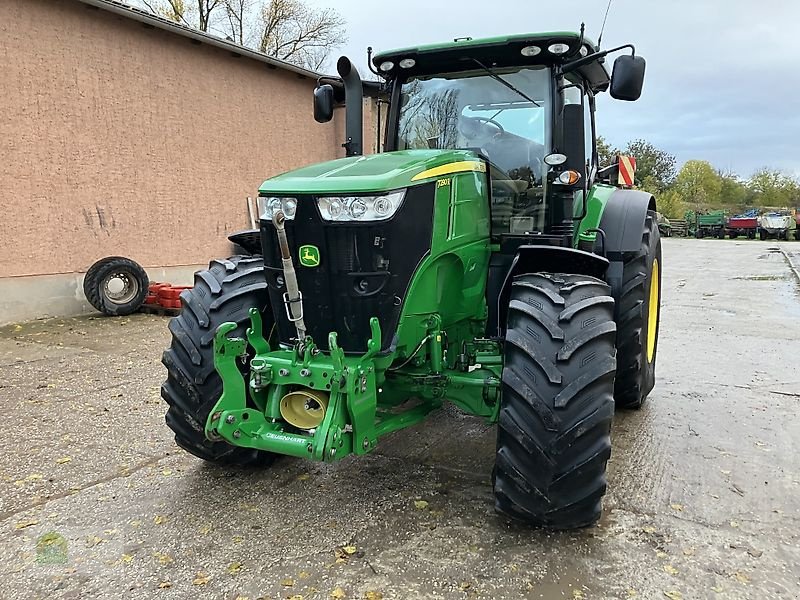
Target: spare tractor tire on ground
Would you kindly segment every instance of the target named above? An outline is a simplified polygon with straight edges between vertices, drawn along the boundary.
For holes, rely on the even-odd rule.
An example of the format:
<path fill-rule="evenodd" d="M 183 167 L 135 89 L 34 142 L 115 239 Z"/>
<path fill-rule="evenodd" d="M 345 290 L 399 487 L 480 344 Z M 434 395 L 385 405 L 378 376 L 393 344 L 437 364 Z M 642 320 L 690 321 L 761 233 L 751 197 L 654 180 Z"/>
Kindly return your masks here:
<path fill-rule="evenodd" d="M 505 344 L 505 364 L 502 374 L 502 393 L 498 424 L 496 460 L 494 474 L 495 507 L 499 512 L 534 525 L 560 529 L 584 527 L 597 522 L 601 513 L 601 500 L 606 490 L 606 464 L 611 452 L 611 424 L 614 412 L 615 334 L 614 303 L 608 283 L 585 275 L 541 273 L 517 276 L 512 284 Z"/>
<path fill-rule="evenodd" d="M 93 307 L 104 314 L 112 316 L 123 316 L 136 312 L 143 304 L 148 292 L 149 280 L 145 271 L 138 263 L 125 257 L 111 256 L 99 260 L 91 266 L 84 277 L 83 288 L 86 298 Z"/>
<path fill-rule="evenodd" d="M 168 323 L 172 338 L 171 347 L 164 352 L 162 361 L 167 369 L 167 378 L 161 388 L 161 395 L 169 406 L 166 416 L 166 423 L 174 432 L 177 445 L 196 456 L 209 462 L 245 466 L 265 466 L 274 460 L 275 454 L 243 447 L 235 447 L 223 441 L 211 441 L 206 438 L 204 428 L 210 412 L 222 394 L 222 381 L 214 366 L 213 337 L 218 327 L 225 322 L 235 322 L 238 326 L 229 337 L 245 337 L 245 332 L 250 323 L 249 310 L 252 306 L 262 313 L 264 336 L 269 339 L 273 323 L 262 257 L 235 256 L 225 260 L 213 260 L 207 270 L 196 272 L 194 288 L 181 292 L 182 312 Z M 249 359 L 239 366 L 244 375 L 249 371 Z"/>
<path fill-rule="evenodd" d="M 617 369 L 614 395 L 617 407 L 632 409 L 640 407 L 654 386 L 661 297 L 661 242 L 654 211 L 648 211 L 642 234 L 641 249 L 625 258 L 620 297 L 616 298 L 617 348 Z"/>

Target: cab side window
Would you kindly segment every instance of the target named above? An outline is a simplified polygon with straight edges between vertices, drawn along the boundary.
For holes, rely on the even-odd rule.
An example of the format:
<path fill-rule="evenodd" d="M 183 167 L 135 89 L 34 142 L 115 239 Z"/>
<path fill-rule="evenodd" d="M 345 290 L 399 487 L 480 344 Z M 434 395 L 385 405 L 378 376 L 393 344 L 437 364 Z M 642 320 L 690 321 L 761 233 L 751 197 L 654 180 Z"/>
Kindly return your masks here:
<path fill-rule="evenodd" d="M 545 211 L 542 188 L 530 186 L 527 181 L 513 178 L 499 168 L 490 165 L 489 174 L 491 190 L 491 229 L 492 237 L 497 239 L 504 234 L 515 234 L 522 235 L 544 230 Z"/>

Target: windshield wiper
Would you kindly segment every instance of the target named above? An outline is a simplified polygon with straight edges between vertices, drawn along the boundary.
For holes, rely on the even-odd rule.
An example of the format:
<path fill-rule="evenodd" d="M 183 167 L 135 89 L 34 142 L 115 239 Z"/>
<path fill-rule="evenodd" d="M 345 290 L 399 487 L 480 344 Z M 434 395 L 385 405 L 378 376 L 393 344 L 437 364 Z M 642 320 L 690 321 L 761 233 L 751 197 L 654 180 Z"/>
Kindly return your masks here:
<path fill-rule="evenodd" d="M 504 79 L 494 71 L 473 57 L 468 57 L 484 70 L 488 75 L 536 106 L 541 107 L 539 103 L 520 90 L 512 84 Z"/>

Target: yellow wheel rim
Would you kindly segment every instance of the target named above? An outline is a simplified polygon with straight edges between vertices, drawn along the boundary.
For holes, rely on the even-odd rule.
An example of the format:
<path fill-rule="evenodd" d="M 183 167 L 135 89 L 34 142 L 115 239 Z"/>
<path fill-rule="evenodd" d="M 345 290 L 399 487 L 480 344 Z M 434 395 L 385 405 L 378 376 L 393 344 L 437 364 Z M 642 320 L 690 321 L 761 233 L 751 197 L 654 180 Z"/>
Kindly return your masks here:
<path fill-rule="evenodd" d="M 659 264 L 657 259 L 655 259 L 652 266 L 648 308 L 647 343 L 647 357 L 648 363 L 652 363 L 654 356 L 656 344 L 659 304 Z"/>

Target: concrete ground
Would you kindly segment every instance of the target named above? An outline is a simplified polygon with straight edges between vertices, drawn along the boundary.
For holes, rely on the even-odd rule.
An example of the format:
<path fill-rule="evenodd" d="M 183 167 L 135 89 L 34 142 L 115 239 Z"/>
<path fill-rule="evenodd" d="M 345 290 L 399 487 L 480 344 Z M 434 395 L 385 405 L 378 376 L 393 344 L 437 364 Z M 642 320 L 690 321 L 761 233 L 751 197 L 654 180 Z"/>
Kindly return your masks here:
<path fill-rule="evenodd" d="M 176 448 L 162 418 L 160 353 L 169 341 L 165 318 L 150 316 L 51 320 L 0 329 L 0 399 L 8 421 L 0 446 L 0 596 L 4 598 L 387 598 L 736 598 L 797 598 L 800 594 L 800 378 L 800 289 L 781 247 L 800 264 L 800 243 L 665 239 L 664 249 L 663 311 L 656 388 L 642 411 L 617 414 L 604 517 L 595 528 L 559 534 L 518 526 L 494 514 L 490 478 L 495 440 L 494 428 L 447 408 L 422 425 L 389 437 L 372 456 L 326 465 L 285 458 L 264 472 L 233 471 L 204 464 Z"/>

